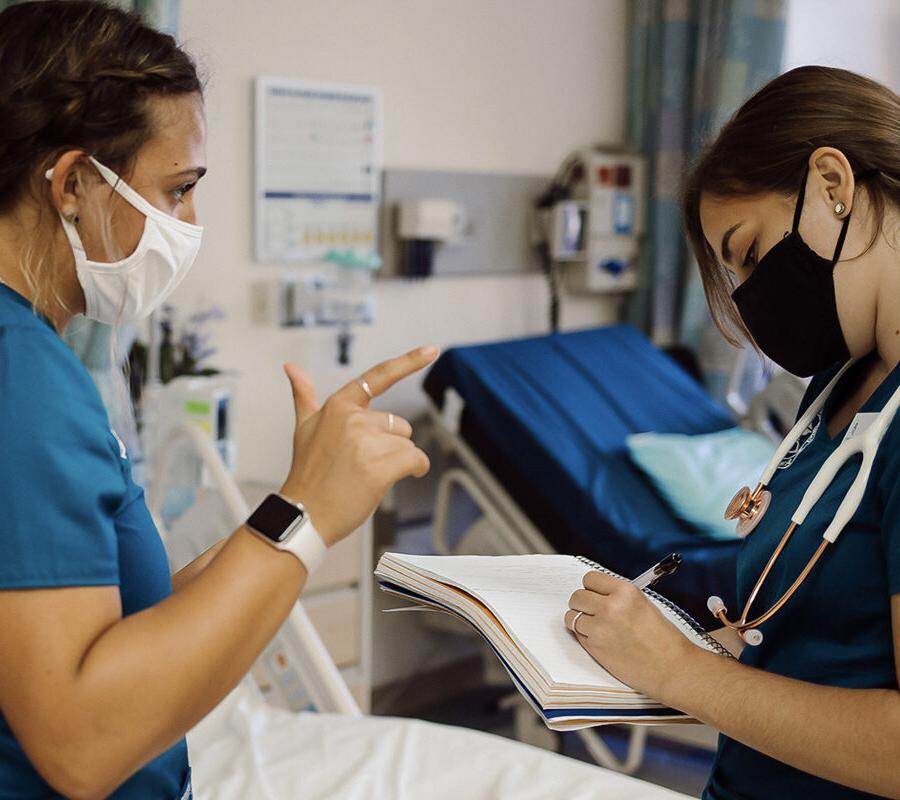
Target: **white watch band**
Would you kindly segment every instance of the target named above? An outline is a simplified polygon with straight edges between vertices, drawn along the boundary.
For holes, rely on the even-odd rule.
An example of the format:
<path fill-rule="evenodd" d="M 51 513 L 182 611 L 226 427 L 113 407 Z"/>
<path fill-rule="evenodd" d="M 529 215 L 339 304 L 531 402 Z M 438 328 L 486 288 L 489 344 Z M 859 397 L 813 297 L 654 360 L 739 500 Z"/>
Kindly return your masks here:
<path fill-rule="evenodd" d="M 290 552 L 304 565 L 309 576 L 322 564 L 328 547 L 316 529 L 308 513 L 302 505 L 280 494 L 273 493 L 266 497 L 245 523 L 248 529 L 271 546 L 277 549 Z"/>
<path fill-rule="evenodd" d="M 280 549 L 290 551 L 301 561 L 306 569 L 308 576 L 313 574 L 324 560 L 327 551 L 327 547 L 308 516 L 296 531 L 285 543 L 276 545 Z"/>

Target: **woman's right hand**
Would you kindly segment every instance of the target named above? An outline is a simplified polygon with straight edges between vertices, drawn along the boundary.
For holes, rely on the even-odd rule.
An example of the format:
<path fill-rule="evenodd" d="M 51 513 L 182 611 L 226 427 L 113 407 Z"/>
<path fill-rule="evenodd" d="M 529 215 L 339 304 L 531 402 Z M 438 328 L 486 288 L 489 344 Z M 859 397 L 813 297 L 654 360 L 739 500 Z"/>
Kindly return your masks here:
<path fill-rule="evenodd" d="M 395 416 L 391 431 L 389 414 L 368 410 L 369 397 L 356 379 L 331 396 L 320 408 L 313 384 L 305 372 L 293 363 L 284 368 L 292 386 L 297 422 L 294 436 L 292 468 L 281 492 L 291 500 L 302 503 L 326 544 L 330 546 L 356 529 L 372 514 L 386 492 L 398 480 L 408 476 L 423 477 L 430 468 L 429 458 L 411 442 L 412 428 L 406 420 Z M 431 364 L 439 353 L 436 347 L 416 350 L 373 367 L 361 376 L 376 398 L 396 383 Z"/>

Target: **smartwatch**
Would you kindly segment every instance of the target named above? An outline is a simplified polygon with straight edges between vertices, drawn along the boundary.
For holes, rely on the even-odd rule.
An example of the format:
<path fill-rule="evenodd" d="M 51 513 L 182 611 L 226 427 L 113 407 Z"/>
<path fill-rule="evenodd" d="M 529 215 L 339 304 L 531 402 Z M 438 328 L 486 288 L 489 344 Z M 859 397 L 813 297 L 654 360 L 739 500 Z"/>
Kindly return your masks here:
<path fill-rule="evenodd" d="M 247 528 L 275 548 L 290 552 L 302 562 L 309 576 L 318 568 L 324 559 L 327 547 L 313 525 L 309 515 L 301 503 L 294 503 L 278 494 L 272 493 L 267 496 L 246 521 Z"/>

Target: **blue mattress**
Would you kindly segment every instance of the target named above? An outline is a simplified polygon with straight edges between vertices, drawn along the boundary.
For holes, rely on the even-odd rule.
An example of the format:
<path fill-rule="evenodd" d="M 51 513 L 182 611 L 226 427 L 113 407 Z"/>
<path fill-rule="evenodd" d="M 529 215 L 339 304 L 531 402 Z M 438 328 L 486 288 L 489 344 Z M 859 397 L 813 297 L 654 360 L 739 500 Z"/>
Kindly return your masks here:
<path fill-rule="evenodd" d="M 441 409 L 446 389 L 453 387 L 465 401 L 460 433 L 557 552 L 588 556 L 620 574 L 636 575 L 670 552 L 678 551 L 685 558 L 679 572 L 659 584 L 659 590 L 703 622 L 712 622 L 705 605 L 707 596 L 717 593 L 732 608 L 738 542 L 711 539 L 676 517 L 630 460 L 624 441 L 629 434 L 647 431 L 700 434 L 732 427 L 735 421 L 684 370 L 630 326 L 617 326 L 450 349 L 441 356 L 425 378 L 424 389 Z"/>

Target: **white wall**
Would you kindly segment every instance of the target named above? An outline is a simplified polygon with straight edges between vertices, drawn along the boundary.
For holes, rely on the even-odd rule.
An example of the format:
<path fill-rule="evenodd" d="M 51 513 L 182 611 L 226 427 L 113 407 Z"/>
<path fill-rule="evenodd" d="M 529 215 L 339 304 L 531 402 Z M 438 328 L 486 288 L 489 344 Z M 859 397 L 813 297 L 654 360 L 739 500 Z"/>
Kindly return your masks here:
<path fill-rule="evenodd" d="M 209 126 L 209 173 L 198 190 L 197 202 L 206 237 L 197 265 L 172 301 L 187 312 L 204 302 L 222 304 L 229 318 L 214 334 L 221 351 L 217 364 L 240 371 L 238 447 L 241 477 L 279 481 L 288 469 L 292 408 L 279 364 L 292 359 L 307 368 L 325 395 L 370 363 L 423 343 L 448 344 L 539 332 L 546 325 L 546 293 L 540 276 L 437 279 L 415 285 L 390 280 L 378 286 L 378 322 L 359 332 L 351 369 L 338 368 L 332 331 L 284 331 L 250 326 L 248 286 L 255 278 L 279 272 L 252 262 L 252 78 L 260 74 L 380 85 L 384 94 L 386 167 L 528 174 L 550 174 L 569 150 L 592 142 L 621 143 L 625 129 L 626 0 L 329 0 L 183 0 L 182 39 L 210 75 L 207 98 Z M 609 321 L 614 312 L 607 303 L 583 300 L 567 302 L 562 322 L 569 326 Z M 420 407 L 418 388 L 413 383 L 396 391 L 388 401 L 392 408 L 410 416 Z"/>
<path fill-rule="evenodd" d="M 789 0 L 784 59 L 785 71 L 805 64 L 819 64 L 847 69 L 872 77 L 896 91 L 900 90 L 900 50 L 897 45 L 900 40 L 900 4 L 895 0 L 854 0 L 850 3 L 839 0 Z"/>

